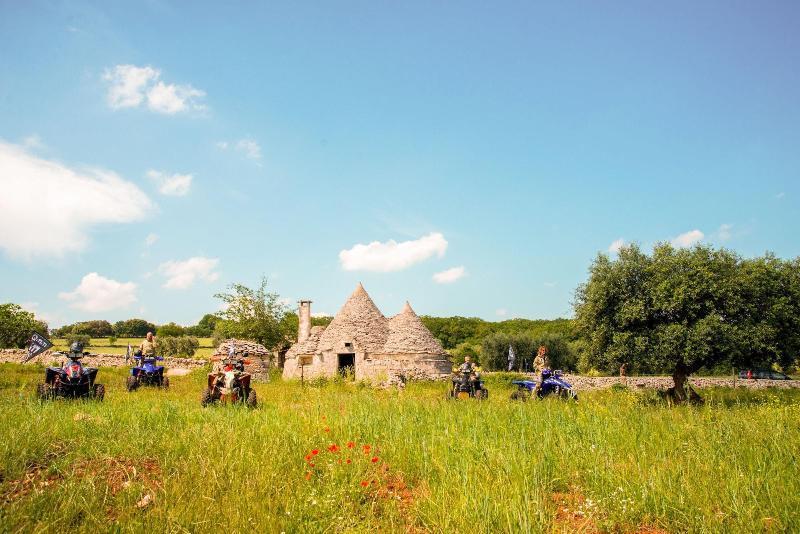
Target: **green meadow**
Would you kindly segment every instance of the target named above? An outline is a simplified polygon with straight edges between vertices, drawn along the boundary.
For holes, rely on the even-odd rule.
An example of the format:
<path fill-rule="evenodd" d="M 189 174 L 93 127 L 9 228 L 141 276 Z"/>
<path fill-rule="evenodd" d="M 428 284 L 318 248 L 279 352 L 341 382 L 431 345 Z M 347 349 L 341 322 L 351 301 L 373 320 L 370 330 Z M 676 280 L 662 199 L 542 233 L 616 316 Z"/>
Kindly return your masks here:
<path fill-rule="evenodd" d="M 43 373 L 40 367 L 3 364 L 0 371 L 0 532 L 122 531 L 341 532 L 578 532 L 755 532 L 800 530 L 800 391 L 763 391 L 703 390 L 706 403 L 700 407 L 667 407 L 651 392 L 605 391 L 582 394 L 579 404 L 557 401 L 510 402 L 510 376 L 490 377 L 491 398 L 486 402 L 445 400 L 445 384 L 412 383 L 404 390 L 375 390 L 356 383 L 332 381 L 302 385 L 274 380 L 256 386 L 261 405 L 255 410 L 231 406 L 200 407 L 198 400 L 205 378 L 202 372 L 174 378 L 169 391 L 146 389 L 127 394 L 123 386 L 125 369 L 100 369 L 99 381 L 107 384 L 106 402 L 76 401 L 39 402 L 32 394 Z"/>
<path fill-rule="evenodd" d="M 110 338 L 91 338 L 90 342 L 90 346 L 85 349 L 92 353 L 115 354 L 125 355 L 129 343 L 133 350 L 140 345 L 144 338 L 118 338 L 112 346 Z M 200 358 L 208 358 L 213 354 L 214 350 L 212 342 L 212 338 L 197 338 L 200 345 L 193 357 Z M 68 345 L 65 339 L 61 338 L 55 338 L 51 340 L 54 344 L 54 350 L 65 351 L 69 349 Z"/>

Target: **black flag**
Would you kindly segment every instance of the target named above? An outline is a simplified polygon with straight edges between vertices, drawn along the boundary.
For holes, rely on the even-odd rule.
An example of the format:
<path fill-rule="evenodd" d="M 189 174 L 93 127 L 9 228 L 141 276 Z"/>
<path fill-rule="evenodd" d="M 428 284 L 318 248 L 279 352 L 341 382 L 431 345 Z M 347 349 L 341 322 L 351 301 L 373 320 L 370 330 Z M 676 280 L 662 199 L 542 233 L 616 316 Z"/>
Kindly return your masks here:
<path fill-rule="evenodd" d="M 27 349 L 28 351 L 28 356 L 22 361 L 24 363 L 35 357 L 53 346 L 53 344 L 46 338 L 38 333 L 34 333 L 31 338 Z"/>

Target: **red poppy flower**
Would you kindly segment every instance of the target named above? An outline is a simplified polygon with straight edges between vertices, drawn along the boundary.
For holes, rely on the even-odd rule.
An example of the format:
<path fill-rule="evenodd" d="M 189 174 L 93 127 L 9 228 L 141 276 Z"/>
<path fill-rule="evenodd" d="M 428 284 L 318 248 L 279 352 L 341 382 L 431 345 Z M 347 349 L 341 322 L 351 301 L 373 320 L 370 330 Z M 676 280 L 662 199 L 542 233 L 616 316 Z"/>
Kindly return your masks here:
<path fill-rule="evenodd" d="M 311 451 L 312 456 L 313 455 L 317 455 L 319 452 L 319 450 L 317 449 L 315 449 Z"/>
<path fill-rule="evenodd" d="M 354 442 L 350 441 L 347 444 L 347 448 L 351 449 L 354 448 L 355 444 Z"/>
<path fill-rule="evenodd" d="M 312 459 L 312 455 L 310 454 L 305 456 L 305 459 L 307 462 L 311 460 Z"/>
<path fill-rule="evenodd" d="M 322 418 L 323 421 L 326 421 L 326 416 L 323 415 Z"/>
<path fill-rule="evenodd" d="M 361 481 L 361 483 L 360 483 L 362 487 L 366 487 L 370 484 L 369 483 L 368 481 Z"/>
<path fill-rule="evenodd" d="M 346 461 L 347 464 L 351 464 L 352 462 L 352 461 L 349 457 Z"/>
<path fill-rule="evenodd" d="M 328 447 L 328 451 L 334 453 L 335 453 L 339 451 L 339 449 L 338 445 L 334 444 L 333 444 Z"/>
<path fill-rule="evenodd" d="M 342 460 L 340 459 L 339 458 L 337 462 L 340 466 L 342 464 Z"/>
<path fill-rule="evenodd" d="M 379 458 L 377 457 L 372 457 L 371 462 L 373 463 L 377 463 L 379 460 Z"/>
<path fill-rule="evenodd" d="M 363 448 L 365 454 L 369 453 L 370 449 L 371 451 L 371 446 L 367 444 L 368 445 L 364 445 Z"/>
<path fill-rule="evenodd" d="M 330 428 L 329 427 L 325 427 L 324 430 L 324 432 L 328 433 L 330 432 Z"/>
<path fill-rule="evenodd" d="M 310 472 L 306 472 L 305 477 L 306 480 L 310 480 L 312 476 L 312 473 Z"/>
<path fill-rule="evenodd" d="M 315 467 L 315 464 L 313 463 L 309 463 L 310 468 L 311 467 Z"/>

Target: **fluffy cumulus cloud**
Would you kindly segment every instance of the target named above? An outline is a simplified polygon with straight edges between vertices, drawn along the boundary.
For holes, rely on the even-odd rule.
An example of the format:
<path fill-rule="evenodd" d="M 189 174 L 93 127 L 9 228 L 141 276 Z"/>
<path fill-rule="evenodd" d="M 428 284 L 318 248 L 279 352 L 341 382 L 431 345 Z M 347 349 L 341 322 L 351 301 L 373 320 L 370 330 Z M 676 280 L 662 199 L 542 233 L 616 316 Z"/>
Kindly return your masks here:
<path fill-rule="evenodd" d="M 215 270 L 219 262 L 218 258 L 193 257 L 183 261 L 170 261 L 163 263 L 159 266 L 159 273 L 164 276 L 166 280 L 162 287 L 170 289 L 186 289 L 190 287 L 198 280 L 202 280 L 208 282 L 212 282 L 218 279 L 219 275 Z"/>
<path fill-rule="evenodd" d="M 449 284 L 454 282 L 460 279 L 464 276 L 466 272 L 464 266 L 457 266 L 437 273 L 433 275 L 433 280 L 440 284 Z"/>
<path fill-rule="evenodd" d="M 161 74 L 159 70 L 149 66 L 141 67 L 133 65 L 118 65 L 110 69 L 106 69 L 103 78 L 108 84 L 107 102 L 112 109 L 135 108 L 145 103 L 150 110 L 165 114 L 174 114 L 191 110 L 198 111 L 206 108 L 200 101 L 206 93 L 189 85 L 168 84 L 160 80 Z"/>
<path fill-rule="evenodd" d="M 160 193 L 167 196 L 185 196 L 190 190 L 193 178 L 192 174 L 170 174 L 154 170 L 148 170 L 147 175 L 157 186 Z"/>
<path fill-rule="evenodd" d="M 73 308 L 93 313 L 110 311 L 116 309 L 125 308 L 137 300 L 135 292 L 137 286 L 132 282 L 119 282 L 102 276 L 94 271 L 84 276 L 78 286 L 72 292 L 59 292 L 59 298 L 72 303 L 69 305 Z"/>
<path fill-rule="evenodd" d="M 689 247 L 703 240 L 705 236 L 703 232 L 697 229 L 695 229 L 674 237 L 671 241 L 672 245 L 677 248 L 684 248 Z"/>
<path fill-rule="evenodd" d="M 608 248 L 608 251 L 615 254 L 619 252 L 619 250 L 625 246 L 625 242 L 623 238 L 619 238 L 611 243 Z"/>
<path fill-rule="evenodd" d="M 416 240 L 412 240 L 399 243 L 393 240 L 382 242 L 375 241 L 368 244 L 357 244 L 350 248 L 339 253 L 339 258 L 343 269 L 349 271 L 366 271 L 385 272 L 400 271 L 434 256 L 443 257 L 449 244 L 441 233 L 432 233 Z"/>
<path fill-rule="evenodd" d="M 59 163 L 40 158 L 29 153 L 25 148 L 0 141 L 0 174 L 3 190 L 0 196 L 0 248 L 12 257 L 29 260 L 35 257 L 58 257 L 70 252 L 83 250 L 89 242 L 90 227 L 110 223 L 127 223 L 143 219 L 152 208 L 151 200 L 135 185 L 110 171 L 99 169 L 76 170 Z M 19 225 L 24 221 L 23 232 Z"/>

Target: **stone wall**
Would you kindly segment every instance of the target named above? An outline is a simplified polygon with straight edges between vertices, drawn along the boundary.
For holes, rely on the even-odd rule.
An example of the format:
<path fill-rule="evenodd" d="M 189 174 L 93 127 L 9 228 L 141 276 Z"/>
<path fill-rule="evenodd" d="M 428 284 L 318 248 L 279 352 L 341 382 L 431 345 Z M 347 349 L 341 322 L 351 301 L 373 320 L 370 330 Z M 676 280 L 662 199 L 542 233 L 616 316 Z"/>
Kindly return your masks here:
<path fill-rule="evenodd" d="M 104 354 L 97 353 L 85 356 L 82 361 L 86 366 L 95 367 L 128 367 L 133 365 L 133 361 L 129 360 L 126 364 L 124 355 Z M 181 367 L 191 369 L 206 367 L 207 361 L 202 359 L 197 359 L 169 357 L 164 360 L 165 367 Z M 27 351 L 20 349 L 0 349 L 0 363 L 22 363 L 22 360 L 27 357 Z M 65 357 L 50 351 L 46 351 L 26 363 L 31 364 L 50 365 L 54 362 L 62 363 Z"/>
<path fill-rule="evenodd" d="M 609 388 L 616 384 L 626 385 L 632 389 L 642 389 L 646 388 L 664 390 L 674 386 L 672 377 L 664 376 L 628 377 L 624 378 L 616 377 L 589 377 L 577 375 L 564 375 L 565 380 L 573 386 L 577 391 L 585 391 Z M 724 387 L 743 387 L 753 389 L 762 389 L 771 387 L 782 388 L 800 388 L 800 380 L 743 380 L 730 377 L 694 377 L 689 380 L 695 388 Z M 534 380 L 538 379 L 531 375 Z"/>

